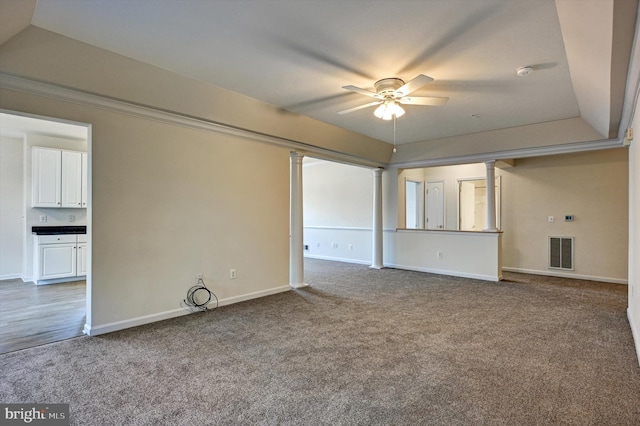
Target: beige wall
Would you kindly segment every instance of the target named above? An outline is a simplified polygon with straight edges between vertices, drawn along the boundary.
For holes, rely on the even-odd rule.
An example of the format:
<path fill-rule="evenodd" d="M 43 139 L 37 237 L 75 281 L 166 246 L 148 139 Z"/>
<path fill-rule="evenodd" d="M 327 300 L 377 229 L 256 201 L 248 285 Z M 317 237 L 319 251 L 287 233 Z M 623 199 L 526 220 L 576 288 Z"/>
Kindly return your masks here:
<path fill-rule="evenodd" d="M 508 269 L 535 273 L 568 274 L 578 277 L 623 282 L 627 282 L 627 247 L 628 235 L 627 191 L 628 185 L 627 160 L 627 149 L 614 149 L 516 160 L 515 166 L 496 170 L 496 175 L 501 177 L 501 194 L 502 204 L 500 221 L 503 232 L 503 266 Z M 461 178 L 483 178 L 486 172 L 484 164 L 467 165 L 419 169 L 425 181 L 442 179 L 445 183 L 445 212 L 447 229 L 456 229 L 458 212 L 457 201 L 457 180 Z M 575 268 L 573 272 L 548 270 L 548 236 L 575 236 Z M 565 222 L 563 217 L 568 214 L 574 215 L 574 222 Z M 400 172 L 401 178 L 409 172 L 416 174 L 417 170 Z M 548 216 L 554 216 L 555 222 L 548 223 Z"/>
<path fill-rule="evenodd" d="M 288 217 L 289 153 L 286 149 L 124 115 L 6 90 L 0 92 L 0 107 L 7 109 L 91 124 L 90 167 L 92 190 L 90 216 L 91 244 L 91 315 L 87 321 L 91 328 L 100 332 L 181 314 L 180 304 L 195 281 L 195 275 L 202 272 L 208 285 L 223 301 L 288 287 Z M 236 268 L 238 279 L 229 280 L 229 268 Z"/>
<path fill-rule="evenodd" d="M 505 267 L 537 271 L 544 271 L 548 262 L 547 236 L 575 236 L 575 274 L 582 277 L 627 282 L 628 247 L 628 151 L 623 148 L 618 149 L 518 160 L 515 167 L 503 170 L 503 195 L 504 263 Z M 563 217 L 568 214 L 576 216 L 573 222 L 565 222 Z M 548 223 L 548 216 L 554 216 L 556 222 Z"/>
<path fill-rule="evenodd" d="M 304 226 L 322 226 L 367 228 L 371 229 L 373 218 L 372 208 L 373 204 L 373 173 L 371 169 L 332 162 L 313 159 L 309 160 L 305 159 L 305 165 L 303 170 L 304 210 Z"/>

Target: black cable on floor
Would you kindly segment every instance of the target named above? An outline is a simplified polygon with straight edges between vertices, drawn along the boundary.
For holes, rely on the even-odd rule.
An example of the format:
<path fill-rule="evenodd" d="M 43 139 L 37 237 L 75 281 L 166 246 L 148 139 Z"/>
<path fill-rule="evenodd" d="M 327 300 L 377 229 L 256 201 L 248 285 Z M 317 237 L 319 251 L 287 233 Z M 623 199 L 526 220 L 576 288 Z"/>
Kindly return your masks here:
<path fill-rule="evenodd" d="M 204 311 L 208 310 L 207 305 L 212 301 L 210 300 L 215 299 L 215 308 L 218 308 L 219 301 L 215 293 L 208 289 L 203 279 L 202 278 L 198 278 L 197 284 L 188 290 L 186 299 L 184 299 L 184 303 L 188 306 Z"/>

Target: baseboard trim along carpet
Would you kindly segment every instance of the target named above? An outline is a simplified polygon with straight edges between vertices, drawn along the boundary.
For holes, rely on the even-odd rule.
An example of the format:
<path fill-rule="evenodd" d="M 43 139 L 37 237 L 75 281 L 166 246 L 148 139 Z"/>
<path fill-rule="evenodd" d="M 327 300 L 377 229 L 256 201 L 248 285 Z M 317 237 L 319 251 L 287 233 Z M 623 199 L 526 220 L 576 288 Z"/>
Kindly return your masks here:
<path fill-rule="evenodd" d="M 443 275 L 456 277 L 476 279 L 496 282 L 502 280 L 502 274 L 497 276 L 480 274 L 468 273 L 460 271 L 452 271 L 439 269 L 418 267 L 396 264 L 389 263 L 385 263 L 384 267 L 399 269 L 410 271 L 422 272 Z"/>
<path fill-rule="evenodd" d="M 91 336 L 95 336 L 155 322 L 178 317 L 189 314 L 194 312 L 181 308 L 172 310 L 143 316 L 96 326 L 85 325 L 83 330 L 84 334 Z M 290 285 L 278 287 L 270 289 L 254 292 L 238 296 L 231 297 L 219 300 L 218 306 L 222 306 L 234 304 L 250 300 L 285 292 L 291 290 Z"/>
<path fill-rule="evenodd" d="M 584 275 L 557 271 L 550 271 L 526 269 L 502 266 L 503 271 L 520 273 L 527 274 L 547 276 L 557 277 L 595 281 L 619 284 L 628 284 L 628 280 L 626 279 L 595 276 Z"/>
<path fill-rule="evenodd" d="M 304 257 L 309 258 L 323 260 L 335 261 L 339 262 L 356 264 L 365 265 L 371 265 L 371 260 L 364 260 L 349 258 L 344 258 L 329 256 L 317 255 L 309 254 L 305 254 Z"/>

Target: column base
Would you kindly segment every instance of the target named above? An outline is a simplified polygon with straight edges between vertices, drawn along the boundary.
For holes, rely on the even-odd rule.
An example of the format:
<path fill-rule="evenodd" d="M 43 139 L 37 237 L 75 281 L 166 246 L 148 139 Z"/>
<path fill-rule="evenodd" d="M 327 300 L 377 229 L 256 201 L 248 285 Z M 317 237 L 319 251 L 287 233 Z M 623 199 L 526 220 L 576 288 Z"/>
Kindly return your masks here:
<path fill-rule="evenodd" d="M 370 268 L 375 269 L 383 269 L 386 268 L 382 265 L 371 265 Z"/>
<path fill-rule="evenodd" d="M 310 285 L 306 283 L 290 283 L 290 287 L 293 289 L 297 289 L 307 287 L 311 286 Z"/>

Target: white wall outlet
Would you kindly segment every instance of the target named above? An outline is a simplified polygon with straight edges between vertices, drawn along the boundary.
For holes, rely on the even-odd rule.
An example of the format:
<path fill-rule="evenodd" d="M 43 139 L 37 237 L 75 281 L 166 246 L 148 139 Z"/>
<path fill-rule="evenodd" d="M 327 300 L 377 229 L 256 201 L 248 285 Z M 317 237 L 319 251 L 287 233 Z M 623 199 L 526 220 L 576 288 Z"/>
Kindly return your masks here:
<path fill-rule="evenodd" d="M 236 279 L 237 277 L 236 269 L 230 269 L 229 272 L 229 278 L 232 279 Z"/>
<path fill-rule="evenodd" d="M 554 216 L 548 216 L 548 223 L 553 223 L 554 221 Z"/>
<path fill-rule="evenodd" d="M 443 258 L 443 254 L 442 251 L 437 251 L 437 257 L 438 259 L 442 259 Z"/>
<path fill-rule="evenodd" d="M 42 223 L 46 223 L 47 221 L 47 216 L 45 215 L 40 215 L 39 218 L 39 222 Z"/>
<path fill-rule="evenodd" d="M 353 244 L 349 244 L 348 248 L 349 246 L 349 250 L 353 250 Z"/>
<path fill-rule="evenodd" d="M 68 219 L 69 221 L 70 222 L 74 222 L 75 220 L 75 215 L 69 215 Z"/>
<path fill-rule="evenodd" d="M 338 246 L 338 244 L 336 243 L 331 243 L 331 247 L 333 248 L 337 248 Z"/>

